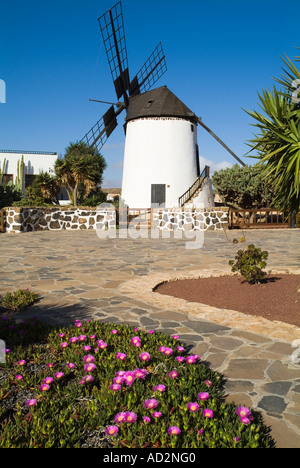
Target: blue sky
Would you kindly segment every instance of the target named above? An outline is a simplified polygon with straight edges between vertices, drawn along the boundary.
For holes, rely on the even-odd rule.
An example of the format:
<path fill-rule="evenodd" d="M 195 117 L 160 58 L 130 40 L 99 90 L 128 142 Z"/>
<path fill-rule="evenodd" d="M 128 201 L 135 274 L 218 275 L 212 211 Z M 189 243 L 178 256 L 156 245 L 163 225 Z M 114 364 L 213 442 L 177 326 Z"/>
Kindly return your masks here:
<path fill-rule="evenodd" d="M 282 63 L 280 56 L 287 55 L 292 58 L 299 54 L 295 47 L 300 47 L 299 26 L 300 0 L 253 0 L 249 1 L 227 0 L 154 0 L 148 1 L 122 0 L 130 75 L 135 75 L 161 40 L 165 52 L 168 71 L 155 86 L 166 85 L 189 107 L 240 157 L 247 163 L 254 163 L 244 156 L 249 149 L 246 143 L 253 135 L 252 120 L 243 109 L 258 110 L 258 92 L 273 87 L 273 76 L 280 76 Z M 113 0 L 83 0 L 6 1 L 0 0 L 0 79 L 6 82 L 6 104 L 0 104 L 0 149 L 19 150 L 54 151 L 62 155 L 70 142 L 80 140 L 110 106 L 89 102 L 89 98 L 116 101 L 115 93 L 98 24 L 98 18 L 117 2 Z M 123 154 L 125 138 L 123 130 L 124 114 L 120 114 L 118 127 L 102 149 L 107 165 L 104 187 L 119 187 L 121 183 Z M 199 126 L 198 139 L 202 165 L 208 162 L 214 170 L 235 163 L 234 159 Z"/>

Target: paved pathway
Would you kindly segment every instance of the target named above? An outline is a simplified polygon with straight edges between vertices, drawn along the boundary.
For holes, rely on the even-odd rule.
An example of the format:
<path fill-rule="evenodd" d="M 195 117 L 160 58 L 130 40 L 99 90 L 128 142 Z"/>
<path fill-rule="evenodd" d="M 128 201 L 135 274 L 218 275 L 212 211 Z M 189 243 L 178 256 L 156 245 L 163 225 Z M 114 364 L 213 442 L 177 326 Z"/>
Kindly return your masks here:
<path fill-rule="evenodd" d="M 229 273 L 228 260 L 234 257 L 237 247 L 229 242 L 240 233 L 229 231 L 227 240 L 223 232 L 209 232 L 205 234 L 203 248 L 189 249 L 192 245 L 192 239 L 118 239 L 99 239 L 94 231 L 65 232 L 37 232 L 18 235 L 0 234 L 0 256 L 1 260 L 0 283 L 0 294 L 21 287 L 30 287 L 42 295 L 40 303 L 22 314 L 22 318 L 34 315 L 52 323 L 68 324 L 76 319 L 92 318 L 119 323 L 124 322 L 143 328 L 179 334 L 181 339 L 214 368 L 222 373 L 227 380 L 225 388 L 229 401 L 250 406 L 263 412 L 265 421 L 271 428 L 277 447 L 300 448 L 300 365 L 293 362 L 292 355 L 297 349 L 292 347 L 293 340 L 300 339 L 300 329 L 280 322 L 270 322 L 230 311 L 222 310 L 157 294 L 152 290 L 159 282 L 173 278 L 191 277 Z M 251 242 L 269 251 L 268 268 L 278 271 L 300 271 L 300 230 L 260 231 L 245 232 L 247 245 Z"/>

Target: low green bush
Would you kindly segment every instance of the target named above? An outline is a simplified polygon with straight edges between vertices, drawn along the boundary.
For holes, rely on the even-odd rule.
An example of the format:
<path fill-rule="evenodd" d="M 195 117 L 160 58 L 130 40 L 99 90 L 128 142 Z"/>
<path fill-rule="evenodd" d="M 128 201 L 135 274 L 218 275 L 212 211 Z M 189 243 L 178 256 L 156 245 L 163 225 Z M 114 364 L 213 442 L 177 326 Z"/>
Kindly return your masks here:
<path fill-rule="evenodd" d="M 28 307 L 34 303 L 39 299 L 38 295 L 29 289 L 20 289 L 12 293 L 8 291 L 2 298 L 0 295 L 0 307 L 14 312 L 21 311 Z"/>
<path fill-rule="evenodd" d="M 259 414 L 242 407 L 223 401 L 222 376 L 205 365 L 198 356 L 189 354 L 183 344 L 178 341 L 178 337 L 165 335 L 159 332 L 146 332 L 123 325 L 104 324 L 94 321 L 78 322 L 69 327 L 49 329 L 48 325 L 33 320 L 25 324 L 16 324 L 8 320 L 0 320 L 0 337 L 5 340 L 7 348 L 6 363 L 1 365 L 0 414 L 0 448 L 71 448 L 75 447 L 150 448 L 199 448 L 204 447 L 231 448 L 269 448 L 273 444 Z"/>
<path fill-rule="evenodd" d="M 239 272 L 246 280 L 250 284 L 259 283 L 264 280 L 266 274 L 263 270 L 267 265 L 266 261 L 268 258 L 268 252 L 264 251 L 260 248 L 255 247 L 252 243 L 246 250 L 240 249 L 237 253 L 235 260 L 230 260 L 228 265 L 232 266 L 232 272 Z"/>

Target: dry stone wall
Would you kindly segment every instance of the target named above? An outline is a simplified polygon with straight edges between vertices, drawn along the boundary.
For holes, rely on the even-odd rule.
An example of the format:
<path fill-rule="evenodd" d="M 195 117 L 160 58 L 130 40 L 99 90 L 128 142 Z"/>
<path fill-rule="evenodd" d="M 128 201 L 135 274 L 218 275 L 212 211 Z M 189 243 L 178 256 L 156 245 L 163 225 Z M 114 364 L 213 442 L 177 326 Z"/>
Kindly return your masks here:
<path fill-rule="evenodd" d="M 82 230 L 99 229 L 103 230 L 114 229 L 116 225 L 115 209 L 105 209 L 97 210 L 84 209 L 38 208 L 25 208 L 11 207 L 5 209 L 5 230 L 9 233 L 13 232 L 17 233 L 22 232 L 53 230 Z"/>
<path fill-rule="evenodd" d="M 65 208 L 34 208 L 10 207 L 4 209 L 5 225 L 5 231 L 8 233 L 15 233 L 50 230 L 56 231 L 61 230 L 116 230 L 116 212 L 113 206 L 112 207 L 95 209 Z M 152 215 L 151 228 L 156 230 L 165 231 L 197 231 L 220 230 L 228 226 L 228 208 L 188 209 L 182 209 L 178 208 L 172 209 L 160 208 L 153 210 Z"/>
<path fill-rule="evenodd" d="M 166 209 L 162 208 L 154 211 L 153 218 L 154 227 L 160 230 L 175 231 L 179 230 L 182 231 L 196 231 L 221 230 L 228 226 L 229 218 L 229 208 L 219 208 L 211 209 L 213 208 L 204 209 L 206 208 L 184 209 Z"/>

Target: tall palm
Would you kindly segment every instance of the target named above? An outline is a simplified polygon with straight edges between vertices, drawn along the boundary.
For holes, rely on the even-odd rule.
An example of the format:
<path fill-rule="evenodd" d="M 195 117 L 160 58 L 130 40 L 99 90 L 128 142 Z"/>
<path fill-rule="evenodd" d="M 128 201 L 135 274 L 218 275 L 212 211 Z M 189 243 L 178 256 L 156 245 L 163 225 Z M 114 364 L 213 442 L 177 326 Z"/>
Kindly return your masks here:
<path fill-rule="evenodd" d="M 102 183 L 103 172 L 106 168 L 106 164 L 104 159 L 95 147 L 91 148 L 81 141 L 80 143 L 71 143 L 67 149 L 64 159 L 58 158 L 55 164 L 55 171 L 58 179 L 67 190 L 70 198 L 73 202 L 74 206 L 77 206 L 77 201 L 80 189 L 83 187 L 83 195 L 87 196 L 92 191 Z"/>
<path fill-rule="evenodd" d="M 293 100 L 293 89 L 292 84 L 300 75 L 296 68 L 291 66 L 291 62 L 285 61 L 283 62 L 289 65 L 289 71 L 285 70 L 284 79 L 275 80 L 283 85 L 284 89 L 280 91 L 274 86 L 273 91 L 264 91 L 259 95 L 260 107 L 265 114 L 254 111 L 245 111 L 257 121 L 252 125 L 258 128 L 260 132 L 255 138 L 250 140 L 249 144 L 252 148 L 250 152 L 256 150 L 258 154 L 254 157 L 260 160 L 259 162 L 266 180 L 275 186 L 276 194 L 274 200 L 275 204 L 283 210 L 287 210 L 294 214 L 300 212 L 300 105 Z M 292 70 L 295 70 L 292 76 Z"/>

